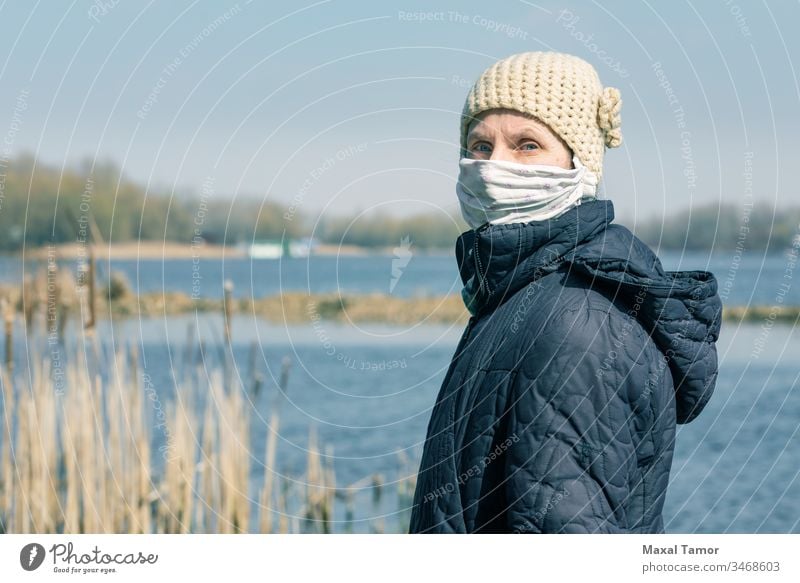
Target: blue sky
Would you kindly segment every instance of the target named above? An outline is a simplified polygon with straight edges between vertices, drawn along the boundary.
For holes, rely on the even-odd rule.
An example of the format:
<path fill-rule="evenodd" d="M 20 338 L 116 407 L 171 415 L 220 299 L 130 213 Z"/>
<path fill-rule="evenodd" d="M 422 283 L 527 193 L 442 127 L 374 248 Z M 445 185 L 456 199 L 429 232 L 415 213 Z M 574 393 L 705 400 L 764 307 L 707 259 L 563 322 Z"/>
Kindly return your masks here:
<path fill-rule="evenodd" d="M 798 2 L 620 2 L 353 2 L 143 2 L 99 0 L 67 2 L 4 2 L 0 8 L 0 130 L 6 137 L 11 155 L 28 150 L 50 165 L 74 165 L 86 158 L 116 161 L 128 176 L 157 191 L 200 192 L 204 185 L 213 197 L 252 196 L 289 203 L 311 215 L 378 210 L 399 214 L 422 210 L 458 212 L 454 193 L 458 158 L 458 117 L 470 84 L 495 60 L 533 49 L 574 53 L 594 64 L 604 84 L 621 89 L 624 147 L 607 151 L 604 172 L 606 192 L 622 220 L 640 220 L 707 203 L 790 205 L 799 197 L 790 175 L 800 148 L 800 74 L 793 65 L 800 53 L 800 42 L 792 25 L 800 21 Z M 752 171 L 751 198 L 745 170 Z"/>

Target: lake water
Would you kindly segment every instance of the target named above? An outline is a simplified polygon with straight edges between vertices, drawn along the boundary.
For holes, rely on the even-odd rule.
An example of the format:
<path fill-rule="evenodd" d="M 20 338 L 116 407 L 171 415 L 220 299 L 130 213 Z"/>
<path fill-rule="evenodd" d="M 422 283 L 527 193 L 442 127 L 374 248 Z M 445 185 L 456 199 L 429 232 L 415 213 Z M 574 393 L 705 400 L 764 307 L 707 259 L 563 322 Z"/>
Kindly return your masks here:
<path fill-rule="evenodd" d="M 409 508 L 398 508 L 395 483 L 417 469 L 430 411 L 463 328 L 459 325 L 409 326 L 318 324 L 283 326 L 241 315 L 232 319 L 234 366 L 240 378 L 249 379 L 253 363 L 251 348 L 255 342 L 255 367 L 265 380 L 262 392 L 251 400 L 253 492 L 260 486 L 267 423 L 284 355 L 292 360 L 287 396 L 283 401 L 277 460 L 281 471 L 298 477 L 304 471 L 310 425 L 316 425 L 321 442 L 331 446 L 338 486 L 346 486 L 375 473 L 383 474 L 387 492 L 379 505 L 371 506 L 369 492 L 356 510 L 355 531 L 367 531 L 375 515 L 381 515 L 389 531 L 395 530 Z M 719 345 L 720 371 L 716 392 L 702 415 L 689 425 L 680 426 L 664 516 L 667 532 L 800 532 L 800 396 L 799 377 L 800 332 L 784 324 L 764 329 L 758 324 L 735 325 L 724 321 Z M 203 295 L 219 296 L 223 279 L 232 278 L 238 295 L 264 296 L 282 290 L 389 292 L 392 257 L 318 257 L 280 261 L 203 261 L 200 265 Z M 175 397 L 175 380 L 219 365 L 218 352 L 210 348 L 201 367 L 185 368 L 189 328 L 210 344 L 222 338 L 222 321 L 217 314 L 102 322 L 99 335 L 107 349 L 136 342 L 155 389 L 165 401 Z M 662 255 L 666 269 L 711 269 L 722 284 L 729 280 L 728 304 L 773 304 L 789 264 L 785 257 L 745 258 L 730 272 L 731 256 Z M 399 295 L 455 293 L 461 288 L 452 256 L 413 256 L 393 292 Z M 142 290 L 191 290 L 192 261 L 113 262 Z M 6 263 L 5 279 L 18 282 L 21 271 L 19 264 Z M 784 303 L 800 305 L 800 285 L 791 287 Z M 25 346 L 17 350 L 17 370 L 25 374 Z M 410 458 L 410 471 L 399 464 L 398 451 Z"/>
<path fill-rule="evenodd" d="M 233 320 L 235 364 L 238 376 L 250 378 L 252 342 L 257 342 L 256 367 L 265 379 L 263 391 L 250 401 L 252 432 L 252 488 L 255 493 L 263 476 L 264 444 L 271 405 L 276 395 L 282 357 L 289 356 L 292 362 L 286 398 L 283 402 L 278 456 L 280 472 L 300 477 L 306 464 L 309 427 L 315 425 L 322 443 L 331 446 L 338 487 L 345 486 L 378 472 L 384 477 L 386 495 L 378 508 L 370 505 L 366 490 L 356 513 L 355 531 L 366 531 L 376 515 L 381 515 L 389 531 L 397 528 L 403 509 L 398 509 L 395 483 L 417 469 L 430 411 L 461 332 L 461 327 L 430 325 L 419 327 L 353 326 L 325 323 L 323 329 L 306 326 L 284 327 L 239 316 Z M 721 361 L 717 390 L 703 414 L 689 425 L 679 427 L 674 461 L 664 515 L 667 532 L 800 532 L 800 370 L 795 359 L 800 352 L 800 335 L 795 328 L 775 325 L 767 335 L 758 324 L 724 325 L 718 347 Z M 222 322 L 217 316 L 185 317 L 162 320 L 120 321 L 100 332 L 108 346 L 137 342 L 143 351 L 144 370 L 163 400 L 174 399 L 174 378 L 183 378 L 188 326 L 193 322 L 205 339 L 220 338 Z M 199 371 L 219 367 L 217 353 L 211 348 Z M 412 460 L 410 473 L 399 465 L 398 451 Z"/>
<path fill-rule="evenodd" d="M 222 296 L 224 280 L 229 279 L 234 285 L 234 296 L 258 298 L 287 291 L 358 293 L 390 293 L 399 297 L 418 295 L 441 295 L 459 292 L 462 286 L 453 254 L 427 255 L 413 252 L 406 265 L 404 260 L 394 264 L 400 267 L 399 274 L 393 275 L 393 257 L 389 255 L 377 256 L 317 256 L 277 260 L 253 260 L 246 258 L 202 259 L 195 263 L 190 259 L 158 260 L 124 260 L 98 261 L 98 272 L 104 277 L 111 269 L 123 273 L 138 292 L 179 291 L 204 297 L 218 298 Z M 736 255 L 732 253 L 670 252 L 658 254 L 666 270 L 709 270 L 717 277 L 723 302 L 729 305 L 772 305 L 781 300 L 787 305 L 800 305 L 800 284 L 791 285 L 784 293 L 780 287 L 782 283 L 791 282 L 794 268 L 787 255 Z M 23 269 L 19 260 L 12 257 L 0 257 L 0 283 L 20 282 Z M 74 269 L 75 263 L 63 262 Z"/>

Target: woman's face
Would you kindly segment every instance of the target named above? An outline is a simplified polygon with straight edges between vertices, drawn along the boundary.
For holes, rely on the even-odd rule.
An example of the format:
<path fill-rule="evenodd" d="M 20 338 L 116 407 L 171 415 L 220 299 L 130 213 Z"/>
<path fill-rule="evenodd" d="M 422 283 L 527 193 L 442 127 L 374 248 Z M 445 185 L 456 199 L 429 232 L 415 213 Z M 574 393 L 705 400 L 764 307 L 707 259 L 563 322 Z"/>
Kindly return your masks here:
<path fill-rule="evenodd" d="M 470 125 L 467 141 L 468 158 L 486 160 L 502 160 L 519 163 L 551 165 L 572 170 L 572 153 L 569 147 L 546 125 L 520 112 L 503 109 L 494 109 L 480 113 Z"/>

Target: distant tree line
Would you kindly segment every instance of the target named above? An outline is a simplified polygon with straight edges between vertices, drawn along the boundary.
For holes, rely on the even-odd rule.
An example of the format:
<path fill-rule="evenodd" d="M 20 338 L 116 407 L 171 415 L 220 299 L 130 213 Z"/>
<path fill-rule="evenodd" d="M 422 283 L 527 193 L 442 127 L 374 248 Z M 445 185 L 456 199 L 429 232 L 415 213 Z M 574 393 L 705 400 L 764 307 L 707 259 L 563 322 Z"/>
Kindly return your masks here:
<path fill-rule="evenodd" d="M 289 221 L 284 220 L 284 205 L 247 198 L 233 201 L 223 193 L 210 191 L 195 195 L 146 192 L 145 188 L 123 176 L 115 165 L 107 162 L 92 164 L 84 162 L 76 168 L 57 168 L 37 163 L 31 155 L 20 155 L 0 171 L 0 251 L 14 251 L 26 246 L 33 247 L 84 240 L 90 241 L 95 228 L 104 242 L 120 242 L 142 240 L 164 240 L 190 243 L 196 235 L 209 242 L 234 244 L 243 241 L 266 238 L 280 238 L 286 232 L 287 237 L 297 237 L 307 232 L 301 216 Z"/>
<path fill-rule="evenodd" d="M 760 252 L 777 253 L 791 247 L 795 238 L 800 236 L 800 207 L 782 208 L 748 206 L 726 203 L 699 206 L 681 211 L 662 220 L 652 219 L 632 228 L 636 235 L 650 245 L 673 250 L 707 250 L 713 248 L 720 251 L 739 250 L 743 252 Z"/>
<path fill-rule="evenodd" d="M 0 251 L 16 251 L 22 247 L 90 240 L 94 229 L 104 241 L 164 240 L 189 243 L 198 235 L 207 242 L 232 244 L 260 239 L 296 238 L 313 235 L 320 242 L 377 248 L 398 246 L 405 237 L 418 249 L 452 249 L 458 236 L 468 228 L 460 217 L 437 214 L 421 214 L 399 217 L 378 213 L 325 217 L 315 225 L 302 213 L 283 204 L 247 197 L 232 199 L 224 193 L 214 192 L 213 185 L 197 194 L 149 192 L 141 185 L 123 176 L 114 164 L 84 162 L 77 167 L 63 169 L 38 163 L 31 155 L 23 154 L 0 169 Z M 665 249 L 705 250 L 709 249 L 777 252 L 790 246 L 800 230 L 800 208 L 745 207 L 714 204 L 685 210 L 662 220 L 654 219 L 629 227 L 648 244 Z"/>

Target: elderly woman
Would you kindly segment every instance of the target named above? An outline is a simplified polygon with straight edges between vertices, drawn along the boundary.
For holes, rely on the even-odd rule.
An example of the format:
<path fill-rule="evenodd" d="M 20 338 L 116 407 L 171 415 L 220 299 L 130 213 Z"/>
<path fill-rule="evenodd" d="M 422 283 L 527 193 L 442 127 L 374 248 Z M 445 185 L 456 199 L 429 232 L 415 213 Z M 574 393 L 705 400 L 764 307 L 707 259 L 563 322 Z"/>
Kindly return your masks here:
<path fill-rule="evenodd" d="M 510 56 L 486 69 L 469 93 L 461 117 L 461 159 L 457 193 L 463 215 L 471 229 L 460 236 L 455 247 L 466 305 L 472 315 L 457 348 L 432 411 L 419 472 L 410 527 L 411 533 L 664 533 L 662 512 L 672 461 L 676 425 L 690 422 L 700 414 L 715 388 L 721 309 L 715 276 L 707 271 L 665 271 L 654 252 L 622 225 L 614 224 L 614 203 L 599 196 L 605 149 L 621 146 L 620 94 L 616 88 L 603 88 L 593 67 L 575 56 L 551 52 L 531 52 Z"/>

